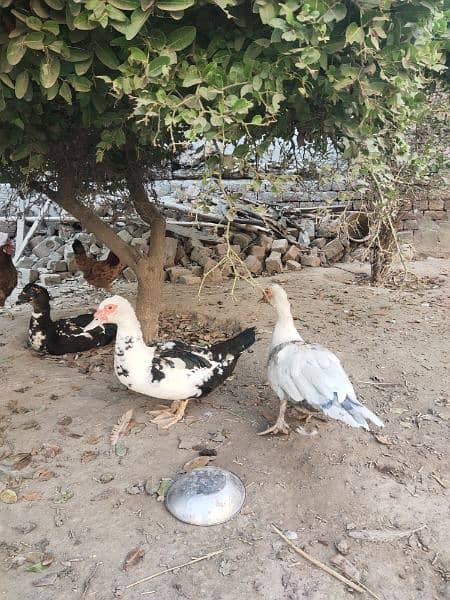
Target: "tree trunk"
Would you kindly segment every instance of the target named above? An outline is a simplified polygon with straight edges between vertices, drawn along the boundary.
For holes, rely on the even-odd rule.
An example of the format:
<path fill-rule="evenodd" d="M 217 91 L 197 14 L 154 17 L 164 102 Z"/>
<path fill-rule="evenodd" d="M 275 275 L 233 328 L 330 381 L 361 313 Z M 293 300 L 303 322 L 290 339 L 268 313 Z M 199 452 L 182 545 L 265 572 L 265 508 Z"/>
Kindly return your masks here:
<path fill-rule="evenodd" d="M 140 259 L 137 266 L 136 273 L 138 280 L 138 292 L 136 308 L 136 313 L 142 327 L 144 341 L 148 343 L 155 339 L 158 333 L 159 317 L 161 306 L 162 287 L 164 272 L 165 240 L 166 222 L 164 217 L 154 202 L 150 202 L 144 183 L 144 175 L 136 151 L 136 144 L 134 139 L 129 139 L 126 146 L 127 168 L 127 182 L 131 200 L 135 209 L 141 218 L 151 226 L 148 255 Z"/>
<path fill-rule="evenodd" d="M 163 269 L 164 265 L 165 243 L 165 220 L 162 218 L 154 220 L 151 226 L 151 235 L 149 243 L 149 251 L 148 255 L 140 259 L 137 266 L 136 272 L 138 280 L 138 290 L 136 306 L 136 310 L 137 316 L 141 324 L 145 342 L 148 343 L 155 339 L 158 333 L 159 317 L 161 306 L 162 286 L 164 273 Z"/>
<path fill-rule="evenodd" d="M 378 285 L 384 283 L 386 277 L 390 269 L 394 254 L 395 240 L 394 234 L 389 224 L 382 222 L 379 231 L 378 235 L 374 241 L 374 245 L 372 249 L 371 264 L 371 282 Z"/>

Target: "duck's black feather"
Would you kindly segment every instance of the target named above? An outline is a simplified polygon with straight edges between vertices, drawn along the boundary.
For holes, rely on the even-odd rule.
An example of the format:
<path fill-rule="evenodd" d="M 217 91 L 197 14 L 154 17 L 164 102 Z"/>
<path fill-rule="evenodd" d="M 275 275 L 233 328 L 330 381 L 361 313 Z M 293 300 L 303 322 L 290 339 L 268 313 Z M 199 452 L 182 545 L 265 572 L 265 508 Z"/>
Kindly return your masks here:
<path fill-rule="evenodd" d="M 33 306 L 33 315 L 30 321 L 29 330 L 29 342 L 34 349 L 54 355 L 60 355 L 68 353 L 78 353 L 109 344 L 115 339 L 117 326 L 108 323 L 103 327 L 98 327 L 86 333 L 83 328 L 93 320 L 93 314 L 83 314 L 76 317 L 52 321 L 50 314 L 50 299 L 46 289 L 36 284 L 27 284 L 19 296 L 18 303 L 30 302 Z"/>

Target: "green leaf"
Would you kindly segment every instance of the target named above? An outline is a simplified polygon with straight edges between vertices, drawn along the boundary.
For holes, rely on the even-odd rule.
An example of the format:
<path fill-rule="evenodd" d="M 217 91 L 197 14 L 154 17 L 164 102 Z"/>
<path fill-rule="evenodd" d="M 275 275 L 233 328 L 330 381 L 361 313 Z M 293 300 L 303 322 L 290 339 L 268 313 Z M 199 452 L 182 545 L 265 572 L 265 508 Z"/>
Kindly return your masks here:
<path fill-rule="evenodd" d="M 156 2 L 157 8 L 164 11 L 175 12 L 182 11 L 189 8 L 195 4 L 195 0 L 160 0 Z"/>
<path fill-rule="evenodd" d="M 37 562 L 28 567 L 27 568 L 26 570 L 30 572 L 36 573 L 40 573 L 46 570 L 47 569 L 49 565 L 43 565 L 42 562 Z"/>
<path fill-rule="evenodd" d="M 90 13 L 84 11 L 75 18 L 73 22 L 75 28 L 84 31 L 96 29 L 97 25 L 96 23 L 89 20 Z"/>
<path fill-rule="evenodd" d="M 131 15 L 131 21 L 129 25 L 125 29 L 125 36 L 127 40 L 133 39 L 139 32 L 151 14 L 150 10 L 144 12 L 138 7 Z"/>
<path fill-rule="evenodd" d="M 254 124 L 258 125 L 262 124 L 263 120 L 262 116 L 260 115 L 255 115 L 252 119 L 251 123 Z"/>
<path fill-rule="evenodd" d="M 68 81 L 75 91 L 85 93 L 89 92 L 93 83 L 88 79 L 88 78 L 72 74 L 67 77 L 67 81 Z"/>
<path fill-rule="evenodd" d="M 175 30 L 171 32 L 168 36 L 167 40 L 168 44 L 172 49 L 176 51 L 180 51 L 192 44 L 196 37 L 197 32 L 196 27 L 192 26 L 186 26 Z"/>
<path fill-rule="evenodd" d="M 347 7 L 343 4 L 337 4 L 332 7 L 324 14 L 322 18 L 325 23 L 329 23 L 333 21 L 339 22 L 344 19 L 347 13 Z"/>
<path fill-rule="evenodd" d="M 148 59 L 148 55 L 139 48 L 137 47 L 131 47 L 130 49 L 129 47 L 130 54 L 130 58 L 134 61 L 138 62 L 147 63 Z"/>
<path fill-rule="evenodd" d="M 48 20 L 49 21 L 45 21 L 42 27 L 42 29 L 49 32 L 50 33 L 54 34 L 55 36 L 59 34 L 59 25 L 58 23 L 54 21 Z"/>
<path fill-rule="evenodd" d="M 47 99 L 50 101 L 54 99 L 57 95 L 59 90 L 59 85 L 56 81 L 55 84 L 49 88 L 47 90 Z"/>
<path fill-rule="evenodd" d="M 29 144 L 22 144 L 17 147 L 10 155 L 10 159 L 13 161 L 18 161 L 23 159 L 30 155 L 31 149 Z"/>
<path fill-rule="evenodd" d="M 13 82 L 9 76 L 5 73 L 0 73 L 0 81 L 10 88 L 14 90 L 15 86 Z"/>
<path fill-rule="evenodd" d="M 70 87 L 67 83 L 68 82 L 63 82 L 59 90 L 59 94 L 68 104 L 72 104 L 72 93 Z"/>
<path fill-rule="evenodd" d="M 147 72 L 150 77 L 156 77 L 161 74 L 164 67 L 170 65 L 170 59 L 165 56 L 160 56 L 155 58 L 149 63 L 147 68 Z"/>
<path fill-rule="evenodd" d="M 16 98 L 20 99 L 24 98 L 28 88 L 29 82 L 29 75 L 27 71 L 22 71 L 17 77 L 15 81 L 15 92 Z"/>
<path fill-rule="evenodd" d="M 44 58 L 41 62 L 40 69 L 40 79 L 41 85 L 45 88 L 51 88 L 55 83 L 59 75 L 61 66 L 59 60 L 55 58 L 49 56 L 48 58 Z"/>
<path fill-rule="evenodd" d="M 47 19 L 49 18 L 49 14 L 48 9 L 44 6 L 40 0 L 30 0 L 30 7 L 33 12 L 39 17 L 43 19 Z"/>
<path fill-rule="evenodd" d="M 363 44 L 365 38 L 364 29 L 360 27 L 355 23 L 350 23 L 346 29 L 345 36 L 346 43 L 351 44 L 355 43 L 355 42 L 359 44 Z"/>
<path fill-rule="evenodd" d="M 43 23 L 42 22 L 39 18 L 34 16 L 31 16 L 26 18 L 26 24 L 28 28 L 36 31 L 40 31 L 42 28 Z"/>
<path fill-rule="evenodd" d="M 120 10 L 109 4 L 108 4 L 106 8 L 106 12 L 109 18 L 116 21 L 121 22 L 125 22 L 128 20 L 126 15 Z"/>
<path fill-rule="evenodd" d="M 62 0 L 45 0 L 46 4 L 52 8 L 56 10 L 62 10 L 64 7 L 64 1 Z"/>
<path fill-rule="evenodd" d="M 300 56 L 304 63 L 307 65 L 313 64 L 318 62 L 320 58 L 321 53 L 320 52 L 317 48 L 309 47 L 302 51 L 302 52 Z"/>
<path fill-rule="evenodd" d="M 10 65 L 16 65 L 21 61 L 27 50 L 27 48 L 24 43 L 24 36 L 17 38 L 15 38 L 9 42 L 7 47 L 6 56 L 7 60 Z"/>
<path fill-rule="evenodd" d="M 92 63 L 92 58 L 88 59 L 90 60 L 75 63 L 74 70 L 75 68 L 75 73 L 80 76 L 84 75 L 89 69 L 91 67 Z"/>
<path fill-rule="evenodd" d="M 99 60 L 105 65 L 111 69 L 117 69 L 120 63 L 113 51 L 107 46 L 100 46 L 99 44 L 95 44 L 94 51 Z"/>
<path fill-rule="evenodd" d="M 109 0 L 109 4 L 110 4 L 114 7 L 121 10 L 133 10 L 137 8 L 139 8 L 140 4 L 139 0 Z"/>
<path fill-rule="evenodd" d="M 25 36 L 24 44 L 29 48 L 33 50 L 42 50 L 44 47 L 44 34 L 41 32 L 32 32 Z"/>

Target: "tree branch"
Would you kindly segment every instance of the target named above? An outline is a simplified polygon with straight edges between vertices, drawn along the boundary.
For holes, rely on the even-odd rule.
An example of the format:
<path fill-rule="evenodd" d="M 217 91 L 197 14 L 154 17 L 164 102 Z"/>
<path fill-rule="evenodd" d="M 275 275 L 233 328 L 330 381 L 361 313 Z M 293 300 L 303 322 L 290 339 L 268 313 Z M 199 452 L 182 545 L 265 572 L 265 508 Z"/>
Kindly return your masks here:
<path fill-rule="evenodd" d="M 136 270 L 138 257 L 132 249 L 120 239 L 112 228 L 101 219 L 88 207 L 84 205 L 76 199 L 74 192 L 73 176 L 69 168 L 61 171 L 59 175 L 58 187 L 57 191 L 53 190 L 43 182 L 33 181 L 29 183 L 30 187 L 35 191 L 39 193 L 43 193 L 62 208 L 79 220 L 85 230 L 89 232 L 93 232 L 105 245 L 116 254 L 122 263 Z"/>

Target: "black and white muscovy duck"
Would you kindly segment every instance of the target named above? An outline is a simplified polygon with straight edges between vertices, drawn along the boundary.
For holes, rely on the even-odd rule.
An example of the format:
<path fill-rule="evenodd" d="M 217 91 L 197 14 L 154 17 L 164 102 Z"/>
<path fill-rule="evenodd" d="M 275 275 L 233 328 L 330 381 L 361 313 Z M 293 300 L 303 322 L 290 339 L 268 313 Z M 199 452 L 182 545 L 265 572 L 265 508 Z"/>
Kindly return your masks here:
<path fill-rule="evenodd" d="M 88 331 L 100 324 L 115 323 L 117 327 L 114 361 L 115 372 L 120 382 L 133 391 L 160 399 L 173 401 L 170 407 L 160 407 L 160 410 L 148 411 L 154 417 L 151 421 L 166 429 L 182 419 L 189 399 L 205 396 L 231 375 L 242 352 L 251 346 L 255 340 L 255 328 L 248 328 L 231 339 L 208 346 L 195 346 L 176 341 L 159 343 L 149 346 L 144 342 L 140 324 L 130 303 L 122 297 L 117 295 L 103 300 L 94 315 L 96 319 L 84 329 Z"/>
<path fill-rule="evenodd" d="M 353 427 L 368 429 L 367 419 L 380 428 L 384 426 L 382 421 L 359 401 L 352 385 L 339 360 L 331 351 L 317 344 L 308 344 L 303 340 L 295 327 L 287 294 L 280 285 L 274 284 L 264 290 L 263 300 L 272 305 L 276 309 L 277 319 L 269 349 L 268 370 L 268 378 L 271 386 L 280 399 L 280 410 L 276 424 L 259 434 L 276 433 L 288 433 L 289 427 L 284 418 L 288 402 L 295 407 L 313 411 L 322 411 L 325 415 L 341 421 Z"/>
<path fill-rule="evenodd" d="M 28 330 L 29 342 L 33 349 L 55 355 L 60 355 L 68 353 L 76 353 L 107 345 L 115 339 L 117 329 L 115 325 L 97 325 L 92 331 L 86 332 L 83 328 L 93 321 L 93 314 L 83 314 L 78 316 L 52 321 L 50 314 L 50 296 L 45 288 L 36 284 L 27 284 L 20 293 L 17 304 L 32 303 L 33 311 Z"/>

